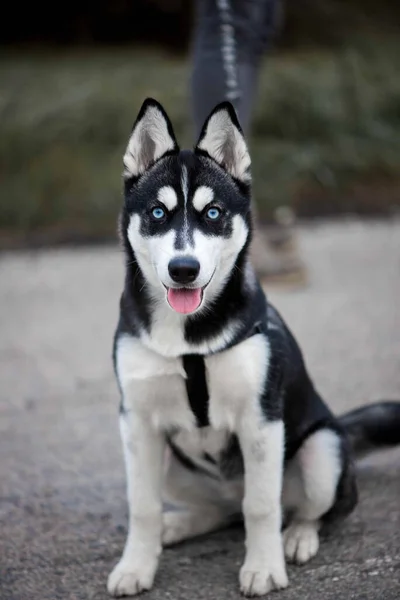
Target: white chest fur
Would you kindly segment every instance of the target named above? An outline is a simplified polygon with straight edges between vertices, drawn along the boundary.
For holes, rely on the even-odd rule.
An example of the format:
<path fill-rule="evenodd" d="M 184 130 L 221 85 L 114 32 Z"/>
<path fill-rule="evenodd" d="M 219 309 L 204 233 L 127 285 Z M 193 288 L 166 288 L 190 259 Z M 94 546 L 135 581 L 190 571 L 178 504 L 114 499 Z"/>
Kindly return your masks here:
<path fill-rule="evenodd" d="M 196 429 L 196 420 L 188 401 L 185 381 L 186 375 L 181 358 L 165 357 L 148 348 L 137 338 L 122 336 L 117 344 L 117 373 L 123 396 L 124 409 L 138 411 L 158 429 L 167 430 L 176 429 L 188 432 L 196 445 L 201 438 L 208 438 L 207 445 L 215 446 L 216 441 L 212 442 L 213 434 Z M 269 360 L 269 348 L 267 340 L 261 333 L 256 335 L 225 351 L 204 358 L 209 399 L 208 414 L 211 428 L 220 432 L 236 431 L 239 419 L 244 419 L 249 411 L 254 415 L 254 410 L 258 411 L 258 400 L 265 383 Z M 193 436 L 195 429 L 198 435 Z"/>

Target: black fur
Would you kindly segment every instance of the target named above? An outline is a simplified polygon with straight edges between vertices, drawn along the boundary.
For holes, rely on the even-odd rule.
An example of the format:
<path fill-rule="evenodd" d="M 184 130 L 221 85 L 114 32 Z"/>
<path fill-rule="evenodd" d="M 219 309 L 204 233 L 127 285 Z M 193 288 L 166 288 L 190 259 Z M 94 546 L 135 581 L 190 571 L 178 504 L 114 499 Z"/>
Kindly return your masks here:
<path fill-rule="evenodd" d="M 348 438 L 353 452 L 357 455 L 359 455 L 377 448 L 386 448 L 400 444 L 400 403 L 392 401 L 385 401 L 361 407 L 343 415 L 339 419 L 340 424 L 346 432 Z"/>
<path fill-rule="evenodd" d="M 205 371 L 204 358 L 199 355 L 183 355 L 183 364 L 186 374 L 186 387 L 189 404 L 195 416 L 198 427 L 204 427 L 210 424 L 208 416 L 208 403 L 209 399 Z"/>

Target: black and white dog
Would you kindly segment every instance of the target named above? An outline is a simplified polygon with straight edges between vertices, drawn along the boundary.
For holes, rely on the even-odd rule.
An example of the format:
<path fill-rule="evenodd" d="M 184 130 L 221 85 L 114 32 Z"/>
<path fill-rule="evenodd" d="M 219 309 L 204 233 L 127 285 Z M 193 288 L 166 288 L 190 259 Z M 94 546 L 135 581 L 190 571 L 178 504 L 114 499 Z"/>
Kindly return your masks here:
<path fill-rule="evenodd" d="M 123 556 L 108 578 L 108 590 L 113 596 L 133 595 L 152 587 L 162 546 L 217 529 L 243 513 L 246 533 L 246 556 L 239 575 L 241 592 L 254 597 L 288 585 L 284 558 L 303 564 L 318 552 L 320 527 L 348 514 L 358 501 L 349 447 L 400 443 L 400 404 L 383 402 L 336 419 L 321 399 L 307 373 L 299 347 L 277 311 L 267 301 L 248 258 L 251 229 L 250 156 L 232 105 L 220 103 L 208 117 L 195 150 L 179 150 L 169 119 L 160 104 L 150 98 L 144 102 L 134 126 L 124 158 L 125 201 L 119 225 L 126 258 L 126 276 L 114 346 L 115 369 L 121 393 L 120 426 L 126 464 L 129 510 L 129 532 Z M 163 514 L 163 499 L 175 508 Z"/>

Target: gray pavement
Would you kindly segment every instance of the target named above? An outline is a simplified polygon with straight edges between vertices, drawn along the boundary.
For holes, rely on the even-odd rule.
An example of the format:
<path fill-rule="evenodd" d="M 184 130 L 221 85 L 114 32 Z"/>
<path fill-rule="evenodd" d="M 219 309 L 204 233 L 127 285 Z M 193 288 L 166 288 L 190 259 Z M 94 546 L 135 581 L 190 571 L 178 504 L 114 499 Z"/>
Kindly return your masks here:
<path fill-rule="evenodd" d="M 4 254 L 0 258 L 0 492 L 0 598 L 5 600 L 106 599 L 105 583 L 108 573 L 123 549 L 127 519 L 123 465 L 117 426 L 118 395 L 111 371 L 110 350 L 122 280 L 122 254 L 114 247 L 96 249 L 65 250 Z M 301 248 L 309 270 L 309 286 L 296 290 L 270 290 L 270 295 L 299 339 L 318 387 L 337 412 L 380 398 L 400 398 L 400 222 L 352 223 L 321 225 L 301 229 Z M 319 555 L 306 567 L 289 567 L 291 587 L 275 596 L 285 600 L 323 599 L 396 600 L 400 599 L 400 450 L 394 450 L 366 459 L 359 466 L 360 506 L 334 536 L 323 542 Z M 146 596 L 151 600 L 167 599 L 198 600 L 238 599 L 237 574 L 243 555 L 243 532 L 238 527 L 164 552 L 154 590 Z"/>

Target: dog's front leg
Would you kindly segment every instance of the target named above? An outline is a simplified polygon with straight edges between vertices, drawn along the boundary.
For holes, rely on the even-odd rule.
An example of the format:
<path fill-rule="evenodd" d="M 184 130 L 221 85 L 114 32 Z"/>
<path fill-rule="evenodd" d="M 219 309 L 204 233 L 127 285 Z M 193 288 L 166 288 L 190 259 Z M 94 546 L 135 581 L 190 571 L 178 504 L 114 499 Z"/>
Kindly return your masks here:
<path fill-rule="evenodd" d="M 248 596 L 261 596 L 272 590 L 286 587 L 288 583 L 286 572 L 281 531 L 281 496 L 283 465 L 284 428 L 281 420 L 269 421 L 261 420 L 254 415 L 246 415 L 241 420 L 238 435 L 244 459 L 245 479 L 245 490 L 243 508 L 246 533 L 246 557 L 240 572 L 240 585 L 242 593 Z"/>
<path fill-rule="evenodd" d="M 108 590 L 111 595 L 118 596 L 133 595 L 152 588 L 161 549 L 162 511 L 161 493 L 163 453 L 165 445 L 165 440 L 163 434 L 153 428 L 147 419 L 130 410 L 121 414 L 120 421 L 120 427 L 126 466 L 129 512 L 129 530 L 124 552 L 119 562 L 108 577 Z"/>

